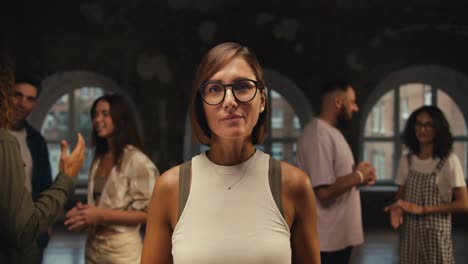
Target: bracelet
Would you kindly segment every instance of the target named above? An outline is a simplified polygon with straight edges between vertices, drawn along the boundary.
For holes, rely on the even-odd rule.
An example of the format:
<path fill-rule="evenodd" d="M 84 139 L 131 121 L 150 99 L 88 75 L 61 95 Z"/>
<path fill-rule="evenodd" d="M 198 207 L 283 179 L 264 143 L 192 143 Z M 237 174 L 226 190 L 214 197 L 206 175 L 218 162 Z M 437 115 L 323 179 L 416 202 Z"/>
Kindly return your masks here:
<path fill-rule="evenodd" d="M 360 179 L 360 183 L 362 184 L 364 180 L 364 176 L 363 176 L 362 172 L 357 169 L 356 170 L 355 172 L 359 175 Z"/>

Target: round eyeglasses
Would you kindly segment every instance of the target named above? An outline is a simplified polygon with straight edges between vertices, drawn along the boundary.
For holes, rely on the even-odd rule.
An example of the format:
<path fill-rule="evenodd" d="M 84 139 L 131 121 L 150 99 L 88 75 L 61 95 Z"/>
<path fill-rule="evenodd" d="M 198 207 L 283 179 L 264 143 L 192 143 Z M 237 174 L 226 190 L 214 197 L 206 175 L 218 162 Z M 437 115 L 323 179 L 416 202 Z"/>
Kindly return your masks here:
<path fill-rule="evenodd" d="M 236 100 L 243 103 L 246 103 L 254 99 L 258 90 L 263 88 L 258 81 L 247 79 L 241 79 L 229 84 L 223 84 L 218 81 L 213 81 L 205 83 L 201 85 L 199 90 L 202 100 L 209 105 L 213 105 L 212 106 L 220 104 L 225 98 L 226 92 L 227 87 L 231 87 L 231 90 Z"/>

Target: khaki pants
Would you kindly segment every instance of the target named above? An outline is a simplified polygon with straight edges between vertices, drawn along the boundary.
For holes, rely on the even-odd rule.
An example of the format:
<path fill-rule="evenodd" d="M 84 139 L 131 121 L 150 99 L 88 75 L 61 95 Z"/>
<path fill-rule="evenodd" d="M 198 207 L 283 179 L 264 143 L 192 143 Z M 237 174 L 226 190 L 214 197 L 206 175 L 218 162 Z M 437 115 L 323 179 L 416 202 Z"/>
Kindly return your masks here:
<path fill-rule="evenodd" d="M 88 234 L 86 245 L 86 264 L 118 264 L 122 263 L 129 264 L 141 264 L 142 243 L 142 239 L 138 230 L 138 229 L 134 231 L 114 234 L 107 236 L 97 235 L 91 231 Z"/>

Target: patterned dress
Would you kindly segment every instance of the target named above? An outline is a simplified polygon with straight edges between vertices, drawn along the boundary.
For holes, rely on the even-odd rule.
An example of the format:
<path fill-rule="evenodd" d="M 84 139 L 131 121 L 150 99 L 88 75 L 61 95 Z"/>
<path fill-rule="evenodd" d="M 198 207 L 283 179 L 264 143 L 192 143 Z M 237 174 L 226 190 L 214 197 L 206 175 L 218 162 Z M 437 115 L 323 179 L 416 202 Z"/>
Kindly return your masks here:
<path fill-rule="evenodd" d="M 404 214 L 404 218 L 401 230 L 399 247 L 400 259 L 400 263 L 405 264 L 419 264 L 417 263 L 432 264 L 438 263 L 449 264 L 454 263 L 454 257 L 451 236 L 451 213 L 442 213 L 418 216 L 409 214 Z M 404 199 L 409 202 L 422 206 L 431 206 L 443 203 L 441 197 L 437 184 L 436 179 L 446 160 L 442 158 L 432 172 L 428 173 L 424 173 L 414 170 L 411 165 L 411 160 L 408 155 L 409 173 L 406 181 L 405 188 Z"/>

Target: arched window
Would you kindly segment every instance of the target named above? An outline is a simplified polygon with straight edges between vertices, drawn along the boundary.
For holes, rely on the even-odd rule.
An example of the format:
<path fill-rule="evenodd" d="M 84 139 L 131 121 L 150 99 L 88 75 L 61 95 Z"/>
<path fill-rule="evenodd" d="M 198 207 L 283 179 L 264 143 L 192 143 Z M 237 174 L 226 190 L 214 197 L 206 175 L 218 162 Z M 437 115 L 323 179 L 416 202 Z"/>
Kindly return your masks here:
<path fill-rule="evenodd" d="M 58 172 L 58 165 L 60 157 L 60 142 L 63 138 L 68 141 L 71 149 L 75 145 L 77 132 L 80 132 L 86 140 L 86 151 L 84 164 L 77 178 L 77 185 L 86 186 L 89 167 L 92 161 L 93 155 L 90 144 L 90 140 L 92 128 L 92 123 L 89 112 L 94 100 L 106 93 L 115 92 L 125 95 L 114 82 L 107 78 L 91 72 L 75 71 L 55 74 L 45 79 L 42 84 L 43 90 L 38 100 L 37 107 L 32 113 L 30 117 L 31 124 L 35 127 L 39 128 L 48 143 L 49 153 L 53 176 L 55 177 Z M 141 123 L 137 118 L 137 122 L 141 127 Z M 135 106 L 131 105 L 134 110 Z"/>
<path fill-rule="evenodd" d="M 463 167 L 466 177 L 468 145 L 468 138 L 465 117 L 468 112 L 467 104 L 463 104 L 467 99 L 463 91 L 468 84 L 468 78 L 448 68 L 437 66 L 419 66 L 406 69 L 392 74 L 380 84 L 368 100 L 369 104 L 364 106 L 364 120 L 360 120 L 363 125 L 361 132 L 361 158 L 370 162 L 376 167 L 378 179 L 382 182 L 393 182 L 400 156 L 407 151 L 399 139 L 409 116 L 414 110 L 424 105 L 436 105 L 441 108 L 448 120 L 455 139 L 454 152 L 459 158 Z"/>
<path fill-rule="evenodd" d="M 296 144 L 302 128 L 313 116 L 313 112 L 306 97 L 298 87 L 291 81 L 287 78 L 273 70 L 265 70 L 264 74 L 267 85 L 267 106 L 270 107 L 270 125 L 267 137 L 263 144 L 258 146 L 259 149 L 271 154 L 274 158 L 295 164 L 296 154 Z M 184 154 L 184 160 L 188 160 L 193 156 L 208 149 L 207 147 L 196 143 L 192 141 L 190 125 L 187 114 Z"/>

